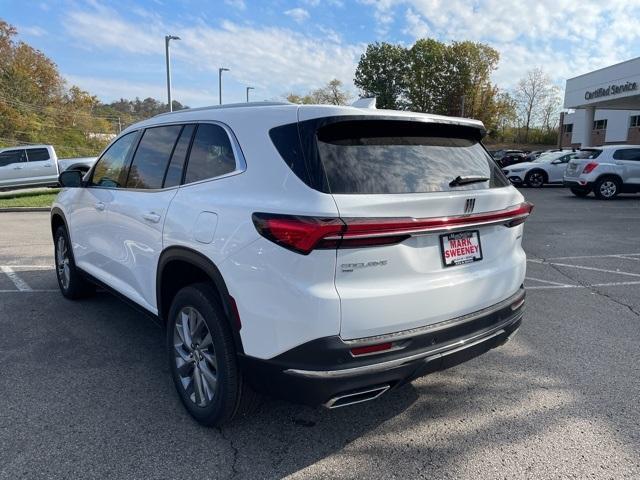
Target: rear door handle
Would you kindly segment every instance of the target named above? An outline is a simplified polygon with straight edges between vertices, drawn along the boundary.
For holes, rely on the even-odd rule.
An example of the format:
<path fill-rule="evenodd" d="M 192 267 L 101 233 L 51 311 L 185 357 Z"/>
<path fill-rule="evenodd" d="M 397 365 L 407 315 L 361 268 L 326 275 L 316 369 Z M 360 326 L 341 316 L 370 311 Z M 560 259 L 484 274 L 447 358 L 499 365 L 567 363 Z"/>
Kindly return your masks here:
<path fill-rule="evenodd" d="M 142 215 L 143 219 L 152 223 L 157 223 L 161 220 L 159 219 L 162 217 L 154 212 L 149 212 Z"/>
<path fill-rule="evenodd" d="M 49 163 L 42 165 L 45 167 L 49 167 L 53 166 Z"/>
<path fill-rule="evenodd" d="M 105 209 L 105 204 L 102 202 L 98 202 L 94 204 L 94 208 L 99 211 L 104 211 Z"/>
<path fill-rule="evenodd" d="M 616 165 L 621 166 L 625 164 L 622 162 L 615 162 Z"/>
<path fill-rule="evenodd" d="M 13 168 L 16 170 L 20 170 L 24 168 L 21 166 L 17 166 Z"/>

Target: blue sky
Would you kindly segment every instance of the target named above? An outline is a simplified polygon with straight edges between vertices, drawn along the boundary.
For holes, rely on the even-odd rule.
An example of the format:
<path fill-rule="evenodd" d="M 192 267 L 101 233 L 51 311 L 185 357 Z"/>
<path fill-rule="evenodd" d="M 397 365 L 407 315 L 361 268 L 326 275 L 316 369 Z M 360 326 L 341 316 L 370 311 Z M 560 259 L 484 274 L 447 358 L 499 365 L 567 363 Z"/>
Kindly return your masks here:
<path fill-rule="evenodd" d="M 536 2 L 508 0 L 280 0 L 273 1 L 225 0 L 204 1 L 186 0 L 101 1 L 59 0 L 26 1 L 0 0 L 0 17 L 16 26 L 22 39 L 41 50 L 56 62 L 65 78 L 105 100 L 150 96 L 165 100 L 164 34 L 171 33 L 183 39 L 172 43 L 174 98 L 193 107 L 217 103 L 217 70 L 220 65 L 230 68 L 224 78 L 224 102 L 244 101 L 245 86 L 253 86 L 252 99 L 280 99 L 289 92 L 304 93 L 338 77 L 354 95 L 358 92 L 352 84 L 355 67 L 368 42 L 385 41 L 411 45 L 417 38 L 430 37 L 444 41 L 469 40 L 487 42 L 501 53 L 500 67 L 493 77 L 500 87 L 509 90 L 528 69 L 541 66 L 561 88 L 566 78 L 640 55 L 640 0 L 541 0 Z"/>

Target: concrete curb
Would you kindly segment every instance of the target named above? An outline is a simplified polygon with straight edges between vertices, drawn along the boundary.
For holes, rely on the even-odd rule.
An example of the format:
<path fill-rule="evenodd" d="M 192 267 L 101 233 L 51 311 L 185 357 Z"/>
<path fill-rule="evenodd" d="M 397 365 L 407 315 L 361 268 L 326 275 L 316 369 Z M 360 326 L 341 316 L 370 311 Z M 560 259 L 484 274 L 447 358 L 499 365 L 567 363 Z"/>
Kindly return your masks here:
<path fill-rule="evenodd" d="M 8 207 L 6 208 L 0 208 L 0 213 L 5 213 L 26 212 L 50 212 L 52 207 Z"/>

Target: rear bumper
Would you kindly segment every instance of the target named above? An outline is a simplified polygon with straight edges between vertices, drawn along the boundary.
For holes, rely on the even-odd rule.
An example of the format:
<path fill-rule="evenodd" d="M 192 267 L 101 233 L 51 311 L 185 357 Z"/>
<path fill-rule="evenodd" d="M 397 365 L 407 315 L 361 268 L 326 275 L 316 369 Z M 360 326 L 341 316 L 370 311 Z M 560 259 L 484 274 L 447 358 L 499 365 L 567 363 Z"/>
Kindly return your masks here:
<path fill-rule="evenodd" d="M 309 342 L 269 360 L 262 360 L 245 356 L 240 358 L 245 375 L 255 389 L 288 400 L 312 405 L 331 404 L 337 396 L 358 392 L 379 387 L 381 392 L 389 388 L 394 388 L 424 375 L 455 366 L 505 343 L 520 326 L 524 308 L 525 288 L 521 288 L 515 295 L 493 306 L 474 313 L 425 327 L 383 336 L 348 341 L 344 341 L 337 336 L 326 337 Z M 351 347 L 390 342 L 403 347 L 386 353 L 354 358 L 350 352 Z"/>
<path fill-rule="evenodd" d="M 563 181 L 563 186 L 572 188 L 589 189 L 593 187 L 593 186 L 592 182 L 589 182 L 585 180 L 577 179 L 573 180 L 565 179 Z"/>

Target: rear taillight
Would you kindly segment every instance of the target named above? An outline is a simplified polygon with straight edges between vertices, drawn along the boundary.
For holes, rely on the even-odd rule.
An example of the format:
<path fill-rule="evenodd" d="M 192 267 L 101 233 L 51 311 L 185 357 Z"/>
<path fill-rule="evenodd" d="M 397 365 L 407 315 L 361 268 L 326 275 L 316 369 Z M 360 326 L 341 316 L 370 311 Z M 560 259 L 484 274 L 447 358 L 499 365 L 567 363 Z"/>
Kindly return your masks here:
<path fill-rule="evenodd" d="M 323 245 L 327 237 L 340 236 L 346 228 L 345 223 L 339 218 L 321 218 L 301 216 L 278 215 L 263 213 L 254 213 L 252 217 L 255 227 L 262 236 L 286 248 L 306 255 L 316 248 L 335 248 L 338 243 L 329 241 L 327 245 Z"/>
<path fill-rule="evenodd" d="M 502 224 L 510 228 L 523 223 L 530 214 L 533 208 L 532 203 L 524 202 L 502 210 L 468 215 L 461 215 L 420 219 L 410 218 L 323 218 L 262 213 L 253 213 L 253 221 L 259 233 L 266 238 L 286 248 L 306 255 L 315 249 L 328 248 L 350 248 L 380 246 L 400 243 L 415 234 L 442 232 L 475 226 Z"/>
<path fill-rule="evenodd" d="M 585 166 L 582 173 L 584 174 L 588 174 L 592 172 L 595 168 L 597 168 L 599 164 L 595 162 L 590 162 L 585 165 Z"/>

